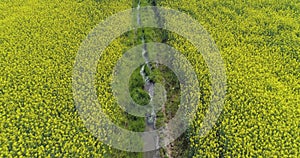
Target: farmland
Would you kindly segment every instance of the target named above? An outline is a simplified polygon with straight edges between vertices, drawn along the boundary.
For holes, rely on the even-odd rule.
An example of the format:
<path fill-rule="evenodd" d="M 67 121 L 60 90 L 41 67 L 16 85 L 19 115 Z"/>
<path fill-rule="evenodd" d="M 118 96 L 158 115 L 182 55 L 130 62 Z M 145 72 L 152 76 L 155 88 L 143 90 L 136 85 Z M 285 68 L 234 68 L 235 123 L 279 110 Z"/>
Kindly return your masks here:
<path fill-rule="evenodd" d="M 142 132 L 147 126 L 144 118 L 132 116 L 119 107 L 110 87 L 113 76 L 113 70 L 119 58 L 132 47 L 142 43 L 141 37 L 145 37 L 145 42 L 158 42 L 168 44 L 184 55 L 191 63 L 199 81 L 200 100 L 195 119 L 190 122 L 188 130 L 170 145 L 159 150 L 159 156 L 182 157 L 296 157 L 300 155 L 300 138 L 299 134 L 300 106 L 300 2 L 296 0 L 284 1 L 254 1 L 188 0 L 140 0 L 140 6 L 149 6 L 154 5 L 174 9 L 189 15 L 205 28 L 217 46 L 224 61 L 227 80 L 227 87 L 223 111 L 215 125 L 206 136 L 199 136 L 204 116 L 210 103 L 211 81 L 208 67 L 203 57 L 192 43 L 183 37 L 173 32 L 155 28 L 146 28 L 128 32 L 113 40 L 103 53 L 98 62 L 95 86 L 99 102 L 107 115 L 117 125 L 128 130 Z M 0 4 L 0 157 L 145 157 L 143 152 L 129 152 L 118 150 L 100 141 L 87 129 L 74 104 L 72 85 L 72 73 L 76 56 L 81 45 L 92 29 L 111 15 L 137 6 L 139 1 L 115 0 L 80 0 L 72 1 L 2 0 Z M 180 99 L 180 86 L 174 73 L 165 66 L 156 64 L 152 71 L 146 68 L 145 72 L 153 83 L 160 83 L 166 87 L 167 97 L 165 108 L 156 114 L 156 127 L 162 126 L 175 115 Z M 131 76 L 129 83 L 129 91 L 134 101 L 145 106 L 150 101 L 150 94 L 143 88 L 144 82 L 138 67 Z"/>

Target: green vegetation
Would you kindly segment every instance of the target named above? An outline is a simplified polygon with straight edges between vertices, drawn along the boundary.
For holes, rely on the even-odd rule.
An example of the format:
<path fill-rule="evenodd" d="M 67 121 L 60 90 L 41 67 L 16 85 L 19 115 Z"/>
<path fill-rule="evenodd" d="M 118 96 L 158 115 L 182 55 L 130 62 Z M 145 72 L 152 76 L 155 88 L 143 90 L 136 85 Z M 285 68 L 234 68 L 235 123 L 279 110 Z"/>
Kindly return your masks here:
<path fill-rule="evenodd" d="M 144 82 L 143 78 L 140 74 L 141 67 L 135 70 L 131 76 L 129 83 L 129 90 L 132 98 L 137 104 L 141 105 L 145 105 L 149 104 L 150 100 L 150 96 L 148 94 L 144 89 L 145 82 Z"/>
<path fill-rule="evenodd" d="M 283 1 L 274 0 L 270 1 L 199 0 L 150 0 L 142 1 L 141 5 L 155 5 L 167 7 L 183 11 L 199 21 L 210 34 L 219 48 L 226 65 L 227 83 L 227 92 L 225 106 L 216 126 L 204 138 L 198 135 L 202 121 L 210 101 L 210 85 L 208 68 L 201 54 L 197 52 L 195 47 L 185 39 L 177 34 L 159 29 L 147 28 L 131 31 L 114 40 L 106 50 L 99 61 L 96 86 L 98 95 L 98 99 L 106 113 L 113 122 L 124 128 L 134 131 L 144 131 L 146 119 L 132 116 L 123 111 L 117 104 L 110 87 L 113 69 L 117 61 L 125 51 L 136 45 L 142 43 L 140 39 L 143 29 L 146 41 L 162 42 L 170 45 L 182 53 L 192 64 L 198 76 L 201 91 L 200 106 L 190 128 L 170 148 L 172 157 L 293 157 L 299 156 L 300 140 L 299 134 L 300 110 L 300 62 L 299 57 L 300 47 L 300 4 L 297 0 Z M 118 0 L 54 1 L 19 0 L 19 1 L 4 0 L 0 2 L 0 157 L 142 157 L 144 153 L 131 153 L 114 149 L 100 142 L 86 129 L 77 112 L 73 102 L 72 87 L 72 70 L 76 54 L 80 45 L 91 29 L 110 15 L 137 5 L 137 1 Z M 165 66 L 159 65 L 149 72 L 151 81 L 163 84 L 166 88 L 168 101 L 165 106 L 166 116 L 161 110 L 158 114 L 157 126 L 161 126 L 173 116 L 177 110 L 180 96 L 180 87 L 177 78 L 173 72 Z M 149 103 L 149 96 L 143 89 L 144 83 L 137 67 L 131 77 L 129 90 L 134 101 L 142 105 Z M 164 157 L 167 149 L 161 149 L 161 153 Z"/>

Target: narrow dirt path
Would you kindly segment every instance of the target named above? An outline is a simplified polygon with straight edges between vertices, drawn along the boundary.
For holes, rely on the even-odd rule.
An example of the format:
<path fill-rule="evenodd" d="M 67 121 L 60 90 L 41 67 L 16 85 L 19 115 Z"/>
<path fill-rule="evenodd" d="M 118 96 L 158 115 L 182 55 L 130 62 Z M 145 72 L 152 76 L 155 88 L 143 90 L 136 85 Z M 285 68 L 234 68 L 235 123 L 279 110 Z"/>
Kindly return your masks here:
<path fill-rule="evenodd" d="M 142 157 L 147 158 L 160 158 L 159 151 L 160 150 L 156 150 L 152 151 L 144 152 L 144 156 Z M 146 119 L 146 124 L 147 124 L 145 130 L 146 131 L 150 131 L 155 130 L 153 127 L 153 125 L 149 125 L 148 126 L 147 121 Z M 153 138 L 149 137 L 149 140 L 144 143 L 150 142 L 153 142 Z M 147 146 L 150 144 L 144 144 L 145 149 L 146 147 Z"/>
<path fill-rule="evenodd" d="M 168 158 L 172 158 L 172 143 L 171 143 L 164 148 L 166 152 Z M 165 103 L 162 107 L 162 111 L 163 115 L 164 118 L 168 119 L 165 108 Z M 167 132 L 167 137 L 170 138 L 169 132 Z M 169 131 L 168 126 L 166 126 L 166 127 L 166 131 Z M 164 124 L 166 125 L 166 123 Z M 166 97 L 166 94 L 165 95 Z"/>

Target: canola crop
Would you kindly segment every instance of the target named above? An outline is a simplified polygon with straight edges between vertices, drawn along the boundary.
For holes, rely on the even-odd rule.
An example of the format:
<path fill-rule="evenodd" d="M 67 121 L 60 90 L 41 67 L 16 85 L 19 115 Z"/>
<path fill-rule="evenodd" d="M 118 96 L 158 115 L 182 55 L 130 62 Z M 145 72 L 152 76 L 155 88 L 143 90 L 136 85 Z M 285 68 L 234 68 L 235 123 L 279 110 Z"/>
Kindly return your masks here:
<path fill-rule="evenodd" d="M 192 44 L 182 37 L 172 32 L 168 32 L 168 39 L 164 39 L 165 43 L 180 51 L 191 63 L 198 76 L 201 92 L 200 101 L 201 105 L 187 132 L 180 139 L 175 142 L 171 152 L 173 157 L 295 157 L 299 154 L 300 139 L 299 135 L 300 109 L 300 62 L 299 57 L 300 47 L 300 4 L 297 0 L 285 1 L 252 1 L 188 0 L 158 0 L 154 2 L 159 6 L 167 7 L 187 13 L 198 21 L 209 33 L 216 43 L 219 49 L 226 66 L 227 88 L 224 109 L 217 123 L 207 136 L 202 137 L 198 134 L 202 125 L 202 121 L 210 101 L 210 91 L 209 71 L 201 55 Z M 142 153 L 129 153 L 114 149 L 98 141 L 86 128 L 82 122 L 74 106 L 72 90 L 72 70 L 76 55 L 81 43 L 92 29 L 100 22 L 117 12 L 131 8 L 134 2 L 124 0 L 70 1 L 2 0 L 0 4 L 0 157 L 142 157 Z M 124 52 L 132 47 L 133 33 L 129 33 L 114 40 L 106 50 L 99 61 L 96 86 L 99 100 L 108 116 L 117 124 L 130 130 L 139 130 L 144 128 L 140 119 L 138 123 L 118 107 L 110 89 L 110 84 L 114 65 Z M 146 35 L 151 37 L 153 29 L 147 28 Z M 157 43 L 162 41 L 158 37 L 154 37 Z"/>

